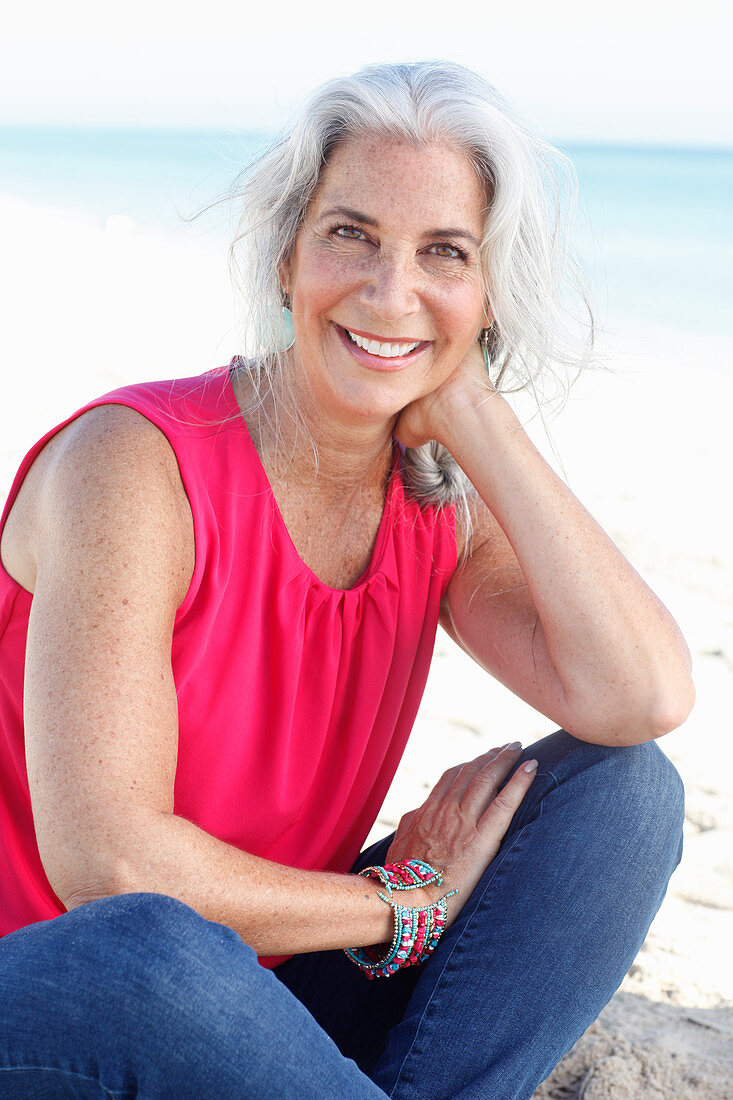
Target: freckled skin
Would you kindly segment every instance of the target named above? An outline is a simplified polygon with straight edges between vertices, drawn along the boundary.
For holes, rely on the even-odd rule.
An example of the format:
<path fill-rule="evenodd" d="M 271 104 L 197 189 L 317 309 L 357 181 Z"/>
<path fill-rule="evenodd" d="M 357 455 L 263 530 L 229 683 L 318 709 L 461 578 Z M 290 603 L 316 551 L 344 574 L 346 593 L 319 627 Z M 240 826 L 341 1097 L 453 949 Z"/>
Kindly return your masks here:
<path fill-rule="evenodd" d="M 476 339 L 484 317 L 476 243 L 436 236 L 431 230 L 459 227 L 480 239 L 486 198 L 467 159 L 442 145 L 422 148 L 381 140 L 340 147 L 325 172 L 282 278 L 294 304 L 296 343 L 285 364 L 319 453 L 294 434 L 279 451 L 265 416 L 248 423 L 291 537 L 308 566 L 328 585 L 350 587 L 369 560 L 384 503 L 392 429 L 408 447 L 434 438 L 447 447 L 477 490 L 470 550 L 448 585 L 440 616 L 447 631 L 488 673 L 576 737 L 606 745 L 638 744 L 682 722 L 693 698 L 689 655 L 673 619 L 532 445 L 506 401 L 490 392 Z M 111 405 L 92 409 L 58 433 L 32 464 L 2 534 L 2 563 L 34 596 L 28 635 L 24 712 L 28 774 L 38 846 L 51 885 L 67 908 L 114 893 L 152 891 L 178 897 L 207 918 L 233 927 L 261 955 L 273 955 L 384 943 L 392 936 L 392 915 L 373 881 L 277 865 L 231 846 L 173 812 L 179 717 L 170 651 L 176 612 L 188 589 L 196 559 L 192 516 L 175 455 L 163 433 L 132 409 Z M 496 750 L 447 772 L 420 807 L 404 816 L 387 860 L 426 857 L 446 872 L 442 889 L 460 888 L 449 904 L 452 921 L 495 853 L 532 777 L 517 769 L 497 801 L 491 794 L 516 764 L 517 754 Z M 397 372 L 377 371 L 353 353 L 336 326 L 350 327 L 388 340 L 429 342 Z M 353 217 L 322 218 L 335 204 L 362 212 L 353 231 L 333 231 Z M 411 898 L 416 906 L 436 899 L 428 887 Z M 459 552 L 467 533 L 457 530 Z"/>
<path fill-rule="evenodd" d="M 290 259 L 280 274 L 291 298 L 296 340 L 288 365 L 297 385 L 305 373 L 317 399 L 319 410 L 341 426 L 384 423 L 412 401 L 436 389 L 454 371 L 486 322 L 479 274 L 477 245 L 463 238 L 444 238 L 429 234 L 434 229 L 461 228 L 481 239 L 487 200 L 477 174 L 465 156 L 439 143 L 424 148 L 376 137 L 339 146 L 325 170 Z M 428 340 L 432 344 L 403 370 L 390 374 L 371 372 L 355 360 L 341 342 L 334 324 L 379 336 L 386 341 Z M 375 227 L 339 214 L 324 219 L 324 213 L 340 205 L 360 212 L 379 223 Z M 346 222 L 358 231 L 337 229 Z M 465 258 L 455 255 L 456 248 L 466 252 Z"/>

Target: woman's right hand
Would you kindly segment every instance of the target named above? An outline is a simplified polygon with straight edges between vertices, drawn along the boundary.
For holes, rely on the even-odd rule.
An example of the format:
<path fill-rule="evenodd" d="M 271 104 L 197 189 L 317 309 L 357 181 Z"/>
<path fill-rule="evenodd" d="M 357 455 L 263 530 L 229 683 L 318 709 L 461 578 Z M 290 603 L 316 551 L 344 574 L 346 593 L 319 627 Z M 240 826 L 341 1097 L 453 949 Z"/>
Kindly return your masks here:
<path fill-rule="evenodd" d="M 402 817 L 385 859 L 389 864 L 420 858 L 444 873 L 441 888 L 434 886 L 396 897 L 404 905 L 426 905 L 454 888 L 458 891 L 448 902 L 448 926 L 454 921 L 498 851 L 503 838 L 536 773 L 537 762 L 532 760 L 522 764 L 499 791 L 521 754 L 521 746 L 517 744 L 494 748 L 473 760 L 446 771 L 421 806 Z"/>

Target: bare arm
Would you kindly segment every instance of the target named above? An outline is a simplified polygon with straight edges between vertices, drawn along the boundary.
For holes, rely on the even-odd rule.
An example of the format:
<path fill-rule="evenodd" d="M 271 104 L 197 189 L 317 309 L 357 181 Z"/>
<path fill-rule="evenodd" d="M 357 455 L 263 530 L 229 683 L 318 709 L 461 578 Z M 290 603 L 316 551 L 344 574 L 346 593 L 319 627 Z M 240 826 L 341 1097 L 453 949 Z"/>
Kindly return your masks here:
<path fill-rule="evenodd" d="M 35 579 L 27 652 L 25 706 L 28 773 L 39 849 L 50 883 L 67 908 L 110 894 L 151 890 L 177 897 L 206 917 L 232 926 L 261 956 L 380 943 L 392 938 L 393 913 L 378 897 L 379 883 L 354 876 L 305 871 L 272 863 L 223 842 L 172 812 L 178 736 L 176 696 L 171 666 L 171 642 L 175 612 L 185 595 L 193 569 L 194 546 L 191 515 L 171 448 L 160 432 L 132 410 L 112 406 L 93 410 L 59 434 L 38 488 L 30 552 Z M 488 851 L 509 825 L 512 791 L 517 804 L 532 778 L 519 776 L 486 828 Z M 425 904 L 437 896 L 434 889 L 413 893 L 411 904 Z M 502 776 L 517 755 L 504 758 Z"/>
<path fill-rule="evenodd" d="M 475 359 L 442 398 L 434 395 L 423 429 L 445 444 L 470 478 L 481 498 L 476 510 L 477 531 L 470 558 L 459 567 L 446 593 L 442 624 L 470 655 L 523 699 L 582 740 L 611 745 L 635 744 L 663 735 L 684 721 L 694 699 L 688 650 L 671 615 L 578 500 L 538 453 L 502 396 L 486 392 L 479 349 L 472 350 Z"/>
<path fill-rule="evenodd" d="M 174 615 L 186 592 L 193 566 L 193 527 L 172 451 L 161 433 L 131 410 L 103 406 L 66 428 L 39 492 L 34 553 L 37 572 L 28 639 L 25 704 L 28 772 L 40 853 L 51 884 L 66 907 L 112 893 L 150 890 L 178 897 L 207 916 L 233 926 L 261 955 L 379 942 L 391 936 L 391 913 L 377 897 L 377 884 L 353 876 L 308 872 L 277 865 L 234 848 L 172 813 L 177 747 L 177 708 L 170 658 Z"/>

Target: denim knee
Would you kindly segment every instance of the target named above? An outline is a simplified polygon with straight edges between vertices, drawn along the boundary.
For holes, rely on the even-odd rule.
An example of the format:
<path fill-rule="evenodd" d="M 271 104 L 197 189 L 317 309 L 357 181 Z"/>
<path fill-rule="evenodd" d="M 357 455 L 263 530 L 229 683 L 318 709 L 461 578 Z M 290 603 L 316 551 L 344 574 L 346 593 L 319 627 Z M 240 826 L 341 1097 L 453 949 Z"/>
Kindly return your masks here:
<path fill-rule="evenodd" d="M 621 761 L 629 767 L 631 784 L 657 806 L 658 812 L 669 820 L 670 825 L 681 826 L 684 810 L 684 788 L 682 780 L 677 769 L 655 741 L 650 741 L 623 749 Z"/>
<path fill-rule="evenodd" d="M 134 939 L 141 938 L 147 945 L 152 940 L 160 939 L 174 944 L 181 938 L 187 942 L 191 936 L 205 936 L 214 943 L 230 941 L 239 946 L 244 946 L 256 957 L 233 929 L 205 918 L 193 908 L 176 898 L 162 893 L 145 892 L 113 895 L 85 904 L 73 912 L 83 921 L 89 920 L 97 925 L 98 932 L 103 934 L 104 927 L 118 928 L 119 932 Z"/>
<path fill-rule="evenodd" d="M 254 951 L 230 928 L 203 918 L 199 913 L 173 897 L 154 893 L 137 893 L 111 896 L 89 902 L 52 920 L 24 928 L 8 937 L 4 959 L 19 972 L 24 996 L 30 1005 L 32 996 L 22 980 L 22 970 L 29 965 L 39 967 L 46 963 L 49 988 L 58 980 L 62 997 L 69 994 L 69 1010 L 79 1012 L 79 1022 L 94 1031 L 104 1024 L 107 1036 L 117 1035 L 121 1043 L 146 1041 L 146 1034 L 135 1023 L 141 1015 L 147 1019 L 149 1036 L 162 1027 L 168 1033 L 180 1027 L 179 1039 L 185 1039 L 185 1029 L 195 1015 L 197 1026 L 209 1015 L 214 1029 L 217 1025 L 217 993 L 227 994 L 236 972 L 237 989 L 246 995 L 247 982 L 256 980 L 261 970 Z"/>
<path fill-rule="evenodd" d="M 669 875 L 681 858 L 684 809 L 684 788 L 678 772 L 655 741 L 632 746 L 612 747 L 581 741 L 561 729 L 524 750 L 524 757 L 535 756 L 539 762 L 538 775 L 530 790 L 526 808 L 519 810 L 519 825 L 526 818 L 551 806 L 566 805 L 578 823 L 582 819 L 586 828 L 607 832 L 610 841 L 629 851 L 636 849 L 634 862 L 642 861 L 647 852 L 650 867 L 669 865 Z"/>
<path fill-rule="evenodd" d="M 250 971 L 256 975 L 260 969 L 255 952 L 231 928 L 204 918 L 195 910 L 173 897 L 155 893 L 135 893 L 107 897 L 80 907 L 77 936 L 85 924 L 89 926 L 89 952 L 105 984 L 108 999 L 119 995 L 121 1013 L 129 1013 L 130 997 L 144 997 L 146 1014 L 160 1013 L 169 1023 L 178 1008 L 185 1009 L 181 1016 L 187 1017 L 191 1006 L 195 1004 L 200 1015 L 215 1009 L 217 982 L 228 983 L 233 967 L 237 969 L 239 980 Z"/>
<path fill-rule="evenodd" d="M 260 966 L 254 951 L 230 928 L 206 919 L 176 899 L 158 894 L 130 894 L 104 898 L 9 935 L 0 946 L 0 1003 L 9 1007 L 0 1036 L 0 1096 L 11 1077 L 18 1082 L 17 1096 L 38 1096 L 50 1074 L 70 1088 L 89 1088 L 72 1095 L 142 1096 L 173 1100 L 207 1096 L 325 1095 L 330 1072 L 345 1082 L 338 1095 L 372 1095 L 375 1091 L 367 1081 L 363 1088 L 357 1068 L 341 1059 L 336 1048 L 305 1009 L 273 974 Z"/>
<path fill-rule="evenodd" d="M 606 808 L 608 821 L 617 831 L 618 842 L 637 847 L 639 858 L 646 850 L 650 866 L 663 869 L 670 860 L 669 873 L 678 865 L 682 852 L 682 829 L 684 817 L 684 787 L 677 769 L 653 740 L 639 745 L 619 747 L 599 746 L 585 743 L 578 750 L 582 758 L 583 779 L 589 783 L 594 797 Z"/>
<path fill-rule="evenodd" d="M 106 925 L 140 930 L 149 929 L 151 933 L 174 931 L 177 927 L 182 929 L 205 920 L 196 911 L 176 898 L 162 893 L 142 892 L 111 895 L 85 904 L 72 911 L 77 919 L 84 924 L 88 922 L 98 924 L 101 933 Z"/>
<path fill-rule="evenodd" d="M 661 837 L 666 836 L 673 858 L 673 867 L 678 866 L 682 853 L 682 839 L 685 808 L 685 796 L 683 782 L 678 770 L 654 740 L 629 748 L 629 770 L 631 774 L 627 781 L 627 788 L 634 798 L 630 800 L 638 815 L 641 824 L 654 825 L 656 833 Z"/>
<path fill-rule="evenodd" d="M 607 751 L 604 761 L 606 780 L 613 782 L 614 788 L 623 799 L 629 813 L 638 815 L 641 819 L 650 817 L 661 826 L 666 825 L 672 833 L 677 834 L 681 830 L 684 816 L 684 786 L 677 770 L 654 740 L 640 744 Z"/>

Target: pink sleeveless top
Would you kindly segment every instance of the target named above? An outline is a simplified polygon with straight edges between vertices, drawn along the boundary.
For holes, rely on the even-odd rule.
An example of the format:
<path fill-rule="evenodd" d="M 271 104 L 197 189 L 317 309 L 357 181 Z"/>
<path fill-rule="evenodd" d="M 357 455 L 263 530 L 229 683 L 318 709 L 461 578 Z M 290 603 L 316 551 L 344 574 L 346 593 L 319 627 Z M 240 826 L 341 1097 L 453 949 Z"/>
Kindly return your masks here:
<path fill-rule="evenodd" d="M 231 388 L 227 366 L 195 378 L 128 386 L 95 400 L 46 435 L 24 458 L 2 515 L 2 526 L 33 459 L 57 431 L 90 407 L 116 402 L 136 410 L 161 429 L 173 447 L 192 511 L 195 536 L 195 567 L 189 590 L 175 617 L 171 657 L 179 708 L 179 747 L 175 786 L 174 811 L 225 842 L 270 860 L 308 869 L 349 870 L 375 820 L 403 752 L 427 679 L 442 595 L 457 564 L 454 511 L 419 506 L 403 493 L 398 446 L 381 523 L 368 567 L 350 590 L 337 590 L 321 582 L 299 557 L 289 536 Z M 32 596 L 0 569 L 0 935 L 65 911 L 45 876 L 36 845 L 25 762 L 22 705 L 25 642 Z"/>

